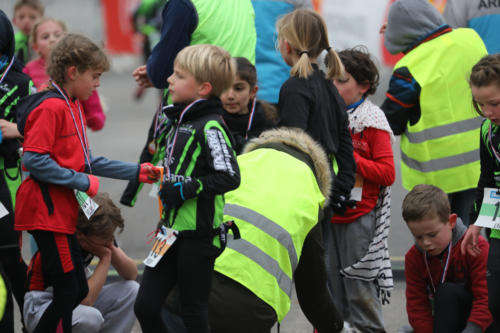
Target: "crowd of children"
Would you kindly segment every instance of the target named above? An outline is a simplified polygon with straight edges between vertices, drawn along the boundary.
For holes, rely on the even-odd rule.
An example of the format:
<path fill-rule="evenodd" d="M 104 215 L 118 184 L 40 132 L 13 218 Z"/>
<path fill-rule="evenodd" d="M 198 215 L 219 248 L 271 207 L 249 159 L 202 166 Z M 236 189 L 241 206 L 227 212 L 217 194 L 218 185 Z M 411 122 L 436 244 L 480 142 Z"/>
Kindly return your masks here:
<path fill-rule="evenodd" d="M 18 29 L 16 35 L 6 14 L 0 10 L 0 266 L 0 332 L 14 332 L 13 295 L 19 307 L 25 332 L 130 332 L 137 318 L 143 332 L 211 332 L 236 332 L 266 332 L 289 311 L 293 278 L 297 283 L 297 296 L 308 318 L 318 332 L 385 332 L 381 308 L 394 288 L 387 241 L 390 225 L 390 193 L 396 177 L 393 152 L 394 134 L 401 135 L 403 185 L 410 191 L 403 201 L 402 216 L 416 242 L 405 255 L 406 305 L 412 332 L 495 332 L 500 322 L 500 258 L 500 232 L 495 221 L 500 203 L 500 55 L 488 55 L 480 37 L 471 29 L 452 29 L 428 0 L 397 0 L 391 5 L 384 33 L 388 51 L 405 55 L 395 66 L 385 101 L 380 108 L 367 98 L 376 92 L 380 74 L 366 47 L 334 51 L 322 16 L 310 9 L 295 9 L 276 21 L 277 47 L 291 74 L 281 87 L 277 104 L 257 100 L 259 81 L 254 61 L 255 32 L 246 16 L 239 33 L 253 33 L 242 43 L 213 46 L 199 35 L 200 28 L 211 32 L 214 45 L 219 41 L 212 22 L 197 25 L 213 4 L 166 2 L 161 16 L 180 20 L 179 13 L 190 13 L 176 51 L 164 47 L 174 38 L 172 20 L 161 27 L 161 38 L 146 66 L 139 67 L 133 74 L 142 85 L 168 86 L 168 96 L 154 117 L 141 163 L 128 163 L 91 155 L 86 129 L 100 130 L 106 121 L 97 91 L 101 75 L 111 67 L 104 49 L 83 35 L 69 33 L 64 22 L 45 16 L 40 0 L 16 0 L 12 22 Z M 99 188 L 99 176 L 130 181 L 121 203 L 132 206 L 141 183 L 157 183 L 161 217 L 154 234 L 155 242 L 139 285 L 137 265 L 118 245 L 113 234 L 125 227 L 119 208 Z M 27 267 L 21 255 L 20 234 L 24 230 L 32 236 L 38 248 Z M 227 4 L 213 17 L 227 20 L 221 27 L 235 23 L 224 11 L 249 11 L 250 1 Z M 111 264 L 125 281 L 104 284 Z M 480 236 L 481 226 L 492 227 L 488 240 Z M 88 267 L 94 256 L 99 260 L 93 272 Z M 266 167 L 278 164 L 283 170 L 266 171 Z M 316 283 L 310 283 L 307 275 L 313 273 Z"/>

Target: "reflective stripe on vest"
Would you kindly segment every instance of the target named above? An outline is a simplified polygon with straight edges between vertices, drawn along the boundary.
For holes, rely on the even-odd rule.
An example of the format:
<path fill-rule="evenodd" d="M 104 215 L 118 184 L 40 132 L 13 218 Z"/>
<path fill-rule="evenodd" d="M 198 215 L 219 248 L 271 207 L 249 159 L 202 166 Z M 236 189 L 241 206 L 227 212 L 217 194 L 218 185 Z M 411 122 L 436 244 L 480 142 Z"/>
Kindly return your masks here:
<path fill-rule="evenodd" d="M 487 52 L 481 38 L 471 29 L 456 29 L 450 32 L 421 44 L 407 54 L 396 64 L 395 69 L 406 66 L 421 88 L 419 99 L 421 115 L 417 123 L 407 125 L 407 131 L 401 136 L 401 166 L 403 186 L 410 191 L 417 184 L 432 184 L 441 188 L 448 194 L 476 187 L 480 172 L 479 157 L 479 143 L 477 139 L 481 120 L 472 107 L 472 98 L 467 78 L 473 65 Z"/>
<path fill-rule="evenodd" d="M 283 319 L 290 309 L 293 274 L 298 264 L 306 236 L 317 223 L 319 210 L 324 202 L 324 198 L 319 189 L 315 176 L 307 164 L 286 153 L 268 148 L 262 148 L 237 156 L 241 174 L 241 183 L 239 188 L 225 194 L 226 203 L 224 211 L 224 220 L 234 220 L 240 230 L 242 238 L 235 240 L 229 236 L 226 250 L 216 259 L 215 270 L 240 283 L 275 310 L 279 322 Z M 276 168 L 276 165 L 284 165 L 285 169 Z"/>
<path fill-rule="evenodd" d="M 250 0 L 191 0 L 197 12 L 198 18 L 198 23 L 194 31 L 191 36 L 191 41 L 190 45 L 201 44 L 207 44 L 216 45 L 224 48 L 230 53 L 232 57 L 245 57 L 253 64 L 255 64 L 256 34 L 254 9 Z"/>
<path fill-rule="evenodd" d="M 288 251 L 290 258 L 290 262 L 293 272 L 296 269 L 298 261 L 297 254 L 291 237 L 287 230 L 264 216 L 248 208 L 233 204 L 227 203 L 224 208 L 224 214 L 229 215 L 247 221 L 279 241 Z"/>

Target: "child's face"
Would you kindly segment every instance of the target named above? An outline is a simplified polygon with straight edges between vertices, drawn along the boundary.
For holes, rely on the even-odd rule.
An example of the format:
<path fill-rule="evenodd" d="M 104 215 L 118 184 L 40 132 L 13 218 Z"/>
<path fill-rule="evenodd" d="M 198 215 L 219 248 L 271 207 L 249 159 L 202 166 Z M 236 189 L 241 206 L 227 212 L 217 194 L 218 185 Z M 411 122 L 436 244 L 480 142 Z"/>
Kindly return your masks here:
<path fill-rule="evenodd" d="M 169 93 L 172 99 L 173 103 L 190 103 L 202 97 L 200 91 L 202 86 L 190 72 L 184 69 L 176 64 L 174 64 L 174 73 L 166 80 L 169 84 Z"/>
<path fill-rule="evenodd" d="M 496 125 L 500 125 L 500 86 L 496 83 L 489 84 L 491 85 L 481 87 L 471 86 L 472 95 L 484 116 L 490 120 Z"/>
<path fill-rule="evenodd" d="M 48 56 L 51 49 L 57 42 L 63 38 L 64 32 L 60 24 L 54 21 L 48 21 L 38 25 L 36 31 L 36 41 L 33 45 L 33 49 L 38 53 L 41 58 L 46 59 Z"/>
<path fill-rule="evenodd" d="M 71 96 L 83 101 L 88 99 L 95 89 L 100 86 L 100 78 L 103 72 L 99 70 L 89 69 L 81 73 L 76 70 L 74 77 L 70 79 L 66 88 Z"/>
<path fill-rule="evenodd" d="M 428 253 L 429 255 L 434 256 L 438 255 L 444 251 L 452 240 L 452 230 L 456 224 L 457 214 L 451 214 L 448 221 L 444 222 L 437 216 L 431 218 L 427 218 L 417 221 L 411 221 L 407 223 L 408 227 L 413 235 L 418 246 Z"/>
<path fill-rule="evenodd" d="M 39 11 L 32 7 L 27 5 L 23 5 L 15 13 L 13 20 L 14 25 L 19 29 L 26 35 L 29 35 L 33 25 L 37 19 L 41 17 Z"/>
<path fill-rule="evenodd" d="M 345 71 L 345 75 L 344 79 L 337 79 L 333 81 L 336 87 L 344 101 L 346 105 L 349 105 L 358 102 L 363 96 L 369 88 L 368 84 L 360 84 L 352 77 L 350 73 L 346 72 Z"/>
<path fill-rule="evenodd" d="M 247 81 L 243 80 L 237 75 L 232 85 L 229 89 L 222 93 L 221 100 L 223 104 L 224 109 L 228 112 L 232 114 L 238 114 L 242 115 L 250 113 L 249 112 L 248 106 L 251 99 L 255 98 L 258 87 L 251 87 Z"/>

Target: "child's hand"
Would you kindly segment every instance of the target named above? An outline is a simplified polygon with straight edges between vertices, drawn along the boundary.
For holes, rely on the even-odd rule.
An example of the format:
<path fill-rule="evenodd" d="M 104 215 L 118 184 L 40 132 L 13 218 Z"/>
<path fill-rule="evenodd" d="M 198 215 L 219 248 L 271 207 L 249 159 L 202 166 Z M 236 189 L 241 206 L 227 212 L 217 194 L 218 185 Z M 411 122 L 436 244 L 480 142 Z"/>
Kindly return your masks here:
<path fill-rule="evenodd" d="M 153 166 L 151 163 L 142 163 L 140 166 L 138 180 L 143 183 L 154 183 L 159 181 L 160 179 L 161 173 L 161 169 L 162 168 Z"/>
<path fill-rule="evenodd" d="M 132 74 L 139 86 L 147 88 L 153 86 L 152 82 L 150 81 L 148 75 L 147 77 L 147 72 L 146 65 L 142 65 L 135 69 Z"/>
<path fill-rule="evenodd" d="M 475 257 L 480 254 L 481 250 L 477 244 L 477 240 L 481 230 L 481 227 L 473 225 L 470 225 L 468 229 L 465 234 L 461 244 L 461 251 L 462 255 L 465 255 L 467 251 L 471 256 Z"/>
<path fill-rule="evenodd" d="M 111 239 L 109 243 L 103 244 L 98 243 L 91 240 L 90 238 L 83 235 L 78 236 L 78 241 L 82 249 L 86 251 L 91 253 L 96 256 L 101 260 L 105 257 L 107 257 L 111 258 L 111 250 L 110 246 L 112 246 L 112 241 Z"/>
<path fill-rule="evenodd" d="M 12 123 L 4 119 L 0 119 L 0 128 L 2 136 L 3 139 L 7 139 L 22 138 L 22 136 L 19 132 L 17 128 L 17 124 L 16 123 Z"/>
<path fill-rule="evenodd" d="M 200 186 L 200 182 L 193 180 L 185 180 L 187 181 L 174 183 L 167 181 L 163 182 L 162 187 L 159 193 L 161 199 L 164 206 L 176 207 L 181 205 L 184 201 L 192 198 L 197 195 L 197 191 Z"/>

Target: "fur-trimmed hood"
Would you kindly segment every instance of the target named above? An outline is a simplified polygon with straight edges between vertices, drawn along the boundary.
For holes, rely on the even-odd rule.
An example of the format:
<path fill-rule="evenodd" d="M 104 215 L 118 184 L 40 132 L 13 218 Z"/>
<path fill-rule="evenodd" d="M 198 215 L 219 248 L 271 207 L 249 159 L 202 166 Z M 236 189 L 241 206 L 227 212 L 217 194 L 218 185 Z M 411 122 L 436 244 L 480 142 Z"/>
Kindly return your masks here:
<path fill-rule="evenodd" d="M 332 177 L 327 156 L 321 146 L 306 133 L 302 129 L 282 127 L 277 129 L 268 130 L 262 133 L 260 136 L 249 141 L 243 150 L 242 154 L 258 149 L 264 145 L 268 145 L 274 143 L 283 144 L 305 154 L 312 161 L 314 169 L 313 172 L 315 174 L 319 188 L 325 198 L 325 206 L 328 205 L 331 189 Z"/>

